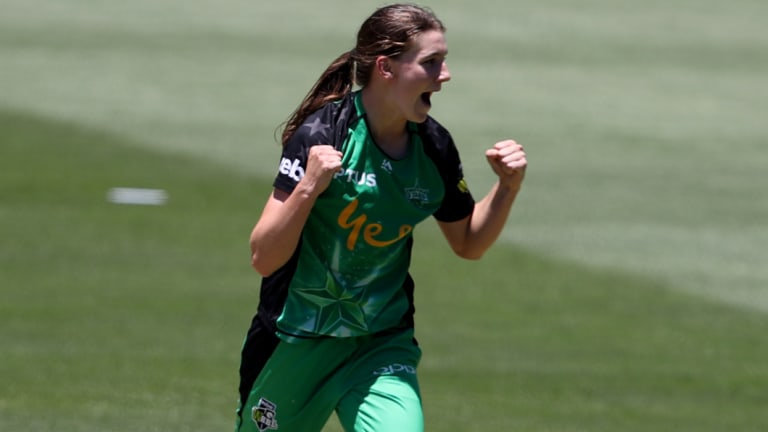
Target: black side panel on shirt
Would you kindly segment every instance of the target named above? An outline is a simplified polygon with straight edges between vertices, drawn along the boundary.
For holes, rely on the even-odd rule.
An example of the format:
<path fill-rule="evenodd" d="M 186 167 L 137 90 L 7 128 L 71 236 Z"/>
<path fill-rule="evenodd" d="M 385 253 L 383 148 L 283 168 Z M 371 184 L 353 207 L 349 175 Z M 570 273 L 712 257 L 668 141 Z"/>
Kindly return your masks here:
<path fill-rule="evenodd" d="M 414 318 L 415 312 L 415 303 L 414 299 L 415 287 L 415 283 L 409 271 L 408 272 L 401 288 L 405 291 L 409 303 L 409 307 L 404 316 L 402 322 L 405 327 L 410 328 L 414 328 L 415 326 Z M 413 237 L 409 237 L 407 246 L 408 254 L 408 261 L 411 262 L 411 257 L 413 245 Z"/>
<path fill-rule="evenodd" d="M 240 400 L 237 415 L 242 417 L 242 408 L 246 403 L 249 395 L 256 379 L 278 345 L 279 340 L 274 331 L 267 328 L 257 315 L 253 318 L 251 326 L 249 330 L 241 353 L 239 394 Z"/>
<path fill-rule="evenodd" d="M 262 278 L 259 304 L 257 313 L 253 318 L 244 343 L 241 354 L 240 373 L 240 383 L 239 388 L 241 405 L 245 404 L 255 380 L 279 343 L 279 339 L 276 334 L 276 321 L 282 312 L 287 296 L 287 285 L 285 281 L 290 279 L 297 265 L 301 241 L 300 241 L 293 255 L 287 263 L 270 276 Z"/>
<path fill-rule="evenodd" d="M 297 267 L 302 243 L 300 239 L 292 256 L 289 261 L 272 274 L 262 278 L 261 284 L 260 297 L 257 316 L 266 327 L 274 333 L 277 329 L 276 322 L 279 317 L 282 313 L 288 294 L 288 286 L 294 274 Z"/>

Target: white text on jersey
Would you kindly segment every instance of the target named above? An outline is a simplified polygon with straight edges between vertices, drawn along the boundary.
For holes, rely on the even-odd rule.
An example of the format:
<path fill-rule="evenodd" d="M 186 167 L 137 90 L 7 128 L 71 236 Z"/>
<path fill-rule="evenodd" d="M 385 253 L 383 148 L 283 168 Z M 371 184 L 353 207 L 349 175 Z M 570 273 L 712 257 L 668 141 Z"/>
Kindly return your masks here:
<path fill-rule="evenodd" d="M 349 183 L 355 183 L 359 185 L 363 185 L 374 188 L 377 186 L 376 175 L 377 174 L 360 172 L 350 169 L 346 169 L 335 174 L 335 179 L 340 179 Z M 305 171 L 300 164 L 300 161 L 296 159 L 292 160 L 283 157 L 279 166 L 279 172 L 284 175 L 288 176 L 296 182 L 300 181 L 305 176 Z"/>
<path fill-rule="evenodd" d="M 363 173 L 350 169 L 346 169 L 336 174 L 334 178 L 340 178 L 347 181 L 349 183 L 355 183 L 359 185 L 365 185 L 369 187 L 375 188 L 377 186 L 376 175 L 373 173 Z"/>
<path fill-rule="evenodd" d="M 304 169 L 300 165 L 300 160 L 294 160 L 292 161 L 286 158 L 282 158 L 281 163 L 280 161 L 279 171 L 281 174 L 288 175 L 289 177 L 297 182 L 301 180 L 305 173 Z"/>

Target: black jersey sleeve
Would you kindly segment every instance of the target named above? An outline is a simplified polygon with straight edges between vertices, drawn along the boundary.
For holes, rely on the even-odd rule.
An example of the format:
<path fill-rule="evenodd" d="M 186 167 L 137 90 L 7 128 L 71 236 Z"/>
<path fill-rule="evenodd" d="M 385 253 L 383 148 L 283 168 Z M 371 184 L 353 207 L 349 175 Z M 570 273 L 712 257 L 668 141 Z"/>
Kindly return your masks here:
<path fill-rule="evenodd" d="M 425 148 L 425 152 L 434 162 L 437 167 L 445 187 L 445 194 L 442 204 L 433 215 L 437 220 L 445 222 L 453 222 L 463 219 L 471 214 L 474 209 L 475 201 L 465 181 L 459 152 L 448 130 L 430 117 L 427 121 L 419 125 L 419 129 Z"/>
<path fill-rule="evenodd" d="M 306 123 L 300 126 L 288 141 L 284 144 L 278 168 L 278 172 L 272 186 L 278 189 L 291 193 L 298 183 L 304 176 L 308 158 L 309 150 L 312 145 L 323 144 L 323 138 L 319 130 L 315 130 L 314 136 L 310 128 L 311 123 Z"/>

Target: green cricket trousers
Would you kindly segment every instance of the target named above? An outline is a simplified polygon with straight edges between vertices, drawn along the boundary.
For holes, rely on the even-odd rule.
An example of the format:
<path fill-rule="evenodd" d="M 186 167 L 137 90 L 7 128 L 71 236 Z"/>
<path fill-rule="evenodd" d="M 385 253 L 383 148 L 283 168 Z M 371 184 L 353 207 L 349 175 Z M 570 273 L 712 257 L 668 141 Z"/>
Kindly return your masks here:
<path fill-rule="evenodd" d="M 359 337 L 341 338 L 327 337 L 286 341 L 279 338 L 272 332 L 258 325 L 251 328 L 243 348 L 243 356 L 241 365 L 240 404 L 237 413 L 236 432 L 263 432 L 267 431 L 300 432 L 320 432 L 334 410 L 346 432 L 422 432 L 424 428 L 420 394 L 416 372 L 421 352 L 415 341 L 412 328 Z"/>

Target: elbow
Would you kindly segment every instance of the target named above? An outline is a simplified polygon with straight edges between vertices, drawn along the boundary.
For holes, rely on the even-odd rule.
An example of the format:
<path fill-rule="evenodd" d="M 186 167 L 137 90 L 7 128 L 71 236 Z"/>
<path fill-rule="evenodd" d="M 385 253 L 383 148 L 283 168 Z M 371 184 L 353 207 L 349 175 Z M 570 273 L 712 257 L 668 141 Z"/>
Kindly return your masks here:
<path fill-rule="evenodd" d="M 269 276 L 274 273 L 278 269 L 274 265 L 264 258 L 263 254 L 261 254 L 254 250 L 252 250 L 251 257 L 251 267 L 262 276 L 265 277 Z"/>
<path fill-rule="evenodd" d="M 458 256 L 463 259 L 471 261 L 476 261 L 480 260 L 483 256 L 485 254 L 481 253 L 467 253 L 459 254 L 457 253 Z"/>
<path fill-rule="evenodd" d="M 268 265 L 257 258 L 256 254 L 253 254 L 251 258 L 251 267 L 262 276 L 265 277 L 270 276 L 276 269 Z"/>
<path fill-rule="evenodd" d="M 252 238 L 250 243 L 251 259 L 251 267 L 263 277 L 270 276 L 282 268 L 291 258 L 294 249 L 279 248 L 271 247 L 274 242 L 261 240 L 256 240 Z"/>
<path fill-rule="evenodd" d="M 252 234 L 249 242 L 251 255 L 251 267 L 262 276 L 266 277 L 275 272 L 278 269 L 272 265 L 269 258 L 269 254 L 260 249 L 259 242 L 253 233 Z"/>
<path fill-rule="evenodd" d="M 479 260 L 484 256 L 485 250 L 474 249 L 463 247 L 465 248 L 454 247 L 453 250 L 456 255 L 461 258 L 466 260 L 475 261 Z"/>

